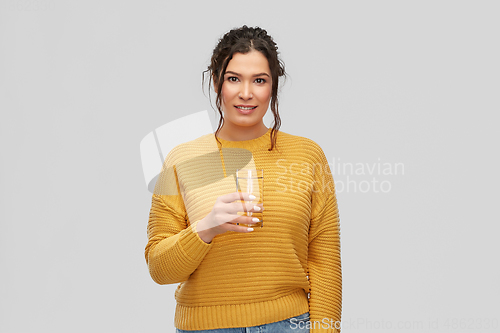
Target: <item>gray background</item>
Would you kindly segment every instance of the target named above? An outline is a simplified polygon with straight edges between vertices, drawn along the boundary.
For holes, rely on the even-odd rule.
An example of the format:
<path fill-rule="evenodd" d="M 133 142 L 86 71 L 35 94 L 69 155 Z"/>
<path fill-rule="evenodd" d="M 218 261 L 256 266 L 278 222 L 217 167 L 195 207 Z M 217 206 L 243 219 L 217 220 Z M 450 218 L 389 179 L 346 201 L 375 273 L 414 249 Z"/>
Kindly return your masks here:
<path fill-rule="evenodd" d="M 147 191 L 140 162 L 139 143 L 146 134 L 165 123 L 201 110 L 209 110 L 216 130 L 215 114 L 201 88 L 201 73 L 206 67 L 218 38 L 230 29 L 244 24 L 263 27 L 275 38 L 290 77 L 281 93 L 280 110 L 283 131 L 313 139 L 321 145 L 331 164 L 382 165 L 382 171 L 334 172 L 341 218 L 343 274 L 343 332 L 439 332 L 498 332 L 500 281 L 498 233 L 498 125 L 494 112 L 499 110 L 499 6 L 497 1 L 365 1 L 327 2 L 207 1 L 202 3 L 153 1 L 36 1 L 0 0 L 0 142 L 2 154 L 0 168 L 0 332 L 173 332 L 174 292 L 177 285 L 159 286 L 150 279 L 144 257 L 151 193 Z M 383 173 L 384 166 L 404 165 L 404 172 Z M 385 182 L 385 193 L 365 184 Z M 351 180 L 351 188 L 340 191 L 339 183 Z M 271 127 L 272 117 L 266 116 L 266 125 Z"/>

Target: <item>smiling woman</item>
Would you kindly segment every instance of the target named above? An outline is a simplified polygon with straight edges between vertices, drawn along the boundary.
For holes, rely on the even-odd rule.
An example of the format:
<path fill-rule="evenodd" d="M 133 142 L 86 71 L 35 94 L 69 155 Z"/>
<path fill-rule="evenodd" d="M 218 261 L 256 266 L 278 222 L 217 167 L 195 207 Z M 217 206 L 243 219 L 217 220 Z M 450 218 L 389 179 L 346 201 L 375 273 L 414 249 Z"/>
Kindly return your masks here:
<path fill-rule="evenodd" d="M 148 243 L 145 250 L 146 261 L 153 280 L 160 284 L 180 283 L 175 293 L 177 303 L 174 321 L 177 333 L 197 332 L 238 333 L 252 329 L 259 332 L 330 333 L 339 332 L 342 300 L 342 280 L 340 250 L 340 222 L 333 178 L 323 149 L 313 140 L 279 131 L 280 123 L 277 95 L 279 78 L 285 75 L 284 66 L 278 57 L 277 46 L 264 29 L 244 26 L 227 32 L 215 47 L 208 70 L 210 80 L 217 95 L 216 104 L 221 117 L 217 131 L 175 148 L 168 154 L 164 168 L 156 183 L 148 225 Z M 237 191 L 233 183 L 236 170 L 249 167 L 262 170 L 266 180 L 257 190 Z M 330 329 L 318 331 L 303 323 L 310 320 L 314 322 L 336 323 Z M 267 128 L 262 120 L 269 107 L 274 114 L 273 128 Z M 258 228 L 247 227 L 260 222 L 254 212 L 262 214 L 266 226 Z M 214 153 L 206 150 L 206 141 L 216 146 Z M 255 195 L 261 195 L 262 201 L 254 204 Z"/>
<path fill-rule="evenodd" d="M 268 109 L 272 92 L 272 81 L 268 61 L 260 52 L 253 50 L 246 54 L 240 53 L 234 54 L 226 69 L 222 86 L 222 95 L 224 119 L 224 123 L 219 134 L 220 138 L 231 141 L 240 141 L 252 139 L 264 135 L 268 129 L 263 122 L 263 118 Z"/>
<path fill-rule="evenodd" d="M 217 139 L 226 139 L 230 141 L 240 141 L 260 137 L 268 130 L 263 122 L 263 118 L 270 106 L 275 121 L 271 130 L 271 146 L 269 150 L 273 149 L 276 143 L 276 139 L 281 123 L 278 110 L 278 85 L 280 76 L 286 78 L 286 74 L 283 62 L 279 58 L 278 47 L 271 36 L 264 29 L 244 26 L 238 29 L 234 29 L 226 33 L 219 41 L 213 52 L 210 65 L 204 73 L 211 73 L 209 84 L 213 82 L 216 95 L 216 104 L 220 117 L 219 124 L 215 134 Z M 245 106 L 255 107 L 254 111 L 246 113 Z M 235 116 L 252 114 L 248 119 Z"/>

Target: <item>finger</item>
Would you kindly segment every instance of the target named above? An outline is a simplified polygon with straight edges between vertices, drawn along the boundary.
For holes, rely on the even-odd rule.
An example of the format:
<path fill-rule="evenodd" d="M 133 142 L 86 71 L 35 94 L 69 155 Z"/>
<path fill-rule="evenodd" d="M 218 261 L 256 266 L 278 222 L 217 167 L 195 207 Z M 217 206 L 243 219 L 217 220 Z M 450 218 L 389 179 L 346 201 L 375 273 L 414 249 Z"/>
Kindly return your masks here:
<path fill-rule="evenodd" d="M 238 223 L 241 225 L 242 223 L 244 227 L 247 224 L 251 226 L 260 222 L 262 221 L 257 217 L 253 216 L 238 216 L 238 217 L 234 219 L 229 223 L 234 223 L 234 224 Z"/>
<path fill-rule="evenodd" d="M 243 233 L 248 233 L 253 231 L 253 228 L 251 227 L 241 226 L 230 223 L 229 223 L 230 225 L 229 230 L 232 231 Z"/>
<path fill-rule="evenodd" d="M 254 217 L 248 217 L 247 220 L 247 222 L 245 222 L 251 226 L 254 226 L 252 225 L 262 222 L 260 218 L 253 216 Z"/>
<path fill-rule="evenodd" d="M 236 202 L 229 205 L 229 212 L 233 214 L 235 214 L 238 212 L 262 212 L 263 210 L 263 204 L 259 204 L 243 202 Z"/>
<path fill-rule="evenodd" d="M 257 203 L 253 203 L 251 204 L 252 206 L 252 211 L 255 212 L 262 212 L 264 210 L 263 203 L 255 204 Z"/>
<path fill-rule="evenodd" d="M 235 192 L 224 195 L 220 197 L 220 199 L 222 202 L 229 203 L 233 202 L 237 200 L 250 201 L 254 200 L 256 198 L 252 199 L 250 196 L 253 194 L 245 192 L 241 192 L 237 191 L 239 192 Z"/>

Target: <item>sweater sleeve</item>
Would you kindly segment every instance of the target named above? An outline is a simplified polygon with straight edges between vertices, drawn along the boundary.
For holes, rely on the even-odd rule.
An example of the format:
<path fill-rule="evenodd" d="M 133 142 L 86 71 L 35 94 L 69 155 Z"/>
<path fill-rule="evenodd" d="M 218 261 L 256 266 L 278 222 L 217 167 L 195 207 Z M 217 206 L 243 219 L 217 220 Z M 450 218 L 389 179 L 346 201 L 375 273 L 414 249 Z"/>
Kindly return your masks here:
<path fill-rule="evenodd" d="M 145 250 L 145 257 L 152 279 L 159 284 L 171 284 L 186 281 L 199 265 L 214 243 L 207 244 L 201 239 L 196 231 L 196 223 L 188 226 L 188 218 L 182 196 L 180 192 L 175 166 L 164 167 L 155 187 L 155 192 L 152 197 L 152 202 L 147 229 L 148 241 Z"/>
<path fill-rule="evenodd" d="M 316 157 L 314 162 L 313 175 L 314 183 L 312 197 L 312 208 L 309 235 L 308 262 L 308 270 L 310 290 L 309 303 L 311 324 L 316 321 L 316 325 L 312 325 L 311 333 L 335 333 L 340 332 L 340 328 L 342 304 L 342 280 L 340 234 L 340 220 L 335 191 L 335 184 L 326 158 L 322 149 L 316 145 Z"/>

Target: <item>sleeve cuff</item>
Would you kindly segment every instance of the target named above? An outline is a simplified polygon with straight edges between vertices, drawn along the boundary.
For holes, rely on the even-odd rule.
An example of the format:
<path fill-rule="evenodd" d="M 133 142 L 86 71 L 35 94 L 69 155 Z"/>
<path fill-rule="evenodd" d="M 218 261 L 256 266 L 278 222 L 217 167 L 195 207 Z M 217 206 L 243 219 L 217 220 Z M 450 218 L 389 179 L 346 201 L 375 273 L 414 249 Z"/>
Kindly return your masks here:
<path fill-rule="evenodd" d="M 207 243 L 201 239 L 198 232 L 196 232 L 196 223 L 189 226 L 184 230 L 181 233 L 179 240 L 182 250 L 194 261 L 201 261 L 205 256 L 213 245 L 213 240 L 211 243 Z"/>

